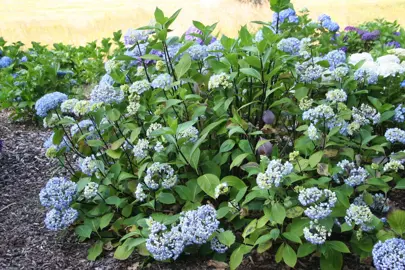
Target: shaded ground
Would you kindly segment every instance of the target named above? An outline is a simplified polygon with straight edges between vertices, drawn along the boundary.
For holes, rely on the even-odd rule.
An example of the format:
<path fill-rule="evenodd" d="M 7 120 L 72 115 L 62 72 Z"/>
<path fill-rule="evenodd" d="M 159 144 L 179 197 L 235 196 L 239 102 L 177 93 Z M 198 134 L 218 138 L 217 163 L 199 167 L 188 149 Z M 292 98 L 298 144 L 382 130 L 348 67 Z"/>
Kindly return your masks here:
<path fill-rule="evenodd" d="M 186 257 L 171 264 L 145 262 L 145 258 L 133 254 L 127 261 L 119 261 L 114 259 L 110 252 L 95 262 L 91 262 L 86 259 L 89 243 L 78 243 L 72 231 L 57 233 L 49 231 L 45 228 L 43 222 L 45 211 L 40 205 L 38 195 L 40 190 L 51 176 L 56 174 L 61 175 L 64 171 L 58 171 L 56 164 L 51 162 L 45 158 L 42 149 L 43 140 L 48 136 L 49 132 L 21 124 L 9 124 L 5 113 L 0 113 L 0 139 L 4 141 L 4 147 L 0 157 L 0 189 L 1 193 L 0 208 L 0 269 L 93 269 L 97 270 L 120 269 L 136 270 L 144 266 L 151 269 L 195 269 L 199 270 L 208 269 L 221 269 L 221 265 L 216 264 L 202 258 Z M 283 264 L 276 264 L 274 260 L 274 252 L 273 248 L 269 253 L 261 254 L 254 254 L 245 259 L 240 269 L 291 269 Z M 296 269 L 318 269 L 319 261 L 316 257 L 298 261 Z M 345 256 L 345 270 L 358 269 L 370 269 L 370 267 L 360 264 L 356 258 L 349 256 Z"/>

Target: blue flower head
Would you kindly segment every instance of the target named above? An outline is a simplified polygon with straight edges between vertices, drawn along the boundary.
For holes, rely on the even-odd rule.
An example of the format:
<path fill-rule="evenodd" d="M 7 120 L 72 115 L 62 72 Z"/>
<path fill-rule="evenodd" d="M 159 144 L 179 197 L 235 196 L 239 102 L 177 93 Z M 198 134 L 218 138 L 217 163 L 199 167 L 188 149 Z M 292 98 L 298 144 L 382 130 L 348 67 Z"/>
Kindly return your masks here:
<path fill-rule="evenodd" d="M 76 195 L 77 189 L 77 184 L 63 177 L 52 177 L 47 183 L 45 187 L 41 190 L 39 195 L 40 199 L 42 205 L 48 208 L 53 208 L 61 210 L 69 207 L 73 200 Z"/>
<path fill-rule="evenodd" d="M 373 247 L 372 253 L 374 264 L 377 270 L 394 269 L 400 270 L 401 269 L 405 269 L 405 240 L 398 238 L 387 239 L 384 243 L 380 241 Z"/>
<path fill-rule="evenodd" d="M 11 58 L 7 56 L 3 56 L 5 57 L 0 58 L 0 68 L 4 68 L 9 67 L 12 63 L 13 62 Z"/>
<path fill-rule="evenodd" d="M 295 10 L 291 9 L 293 8 L 290 8 L 283 10 L 279 13 L 274 13 L 272 23 L 273 27 L 277 27 L 277 21 L 279 25 L 285 22 L 294 23 L 298 23 L 299 20 L 297 15 L 296 14 Z"/>
<path fill-rule="evenodd" d="M 405 80 L 401 82 L 400 85 L 401 88 L 405 88 Z"/>
<path fill-rule="evenodd" d="M 45 95 L 38 100 L 37 101 L 35 105 L 36 114 L 41 117 L 46 117 L 48 112 L 51 110 L 55 109 L 64 101 L 68 99 L 68 95 L 58 92 L 54 92 Z"/>
<path fill-rule="evenodd" d="M 28 60 L 27 56 L 23 56 L 20 60 L 21 63 L 24 63 L 28 61 Z"/>
<path fill-rule="evenodd" d="M 61 210 L 55 209 L 50 210 L 47 214 L 44 222 L 48 230 L 56 231 L 64 229 L 68 227 L 72 224 L 74 223 L 78 216 L 78 211 L 72 208 L 69 208 Z"/>

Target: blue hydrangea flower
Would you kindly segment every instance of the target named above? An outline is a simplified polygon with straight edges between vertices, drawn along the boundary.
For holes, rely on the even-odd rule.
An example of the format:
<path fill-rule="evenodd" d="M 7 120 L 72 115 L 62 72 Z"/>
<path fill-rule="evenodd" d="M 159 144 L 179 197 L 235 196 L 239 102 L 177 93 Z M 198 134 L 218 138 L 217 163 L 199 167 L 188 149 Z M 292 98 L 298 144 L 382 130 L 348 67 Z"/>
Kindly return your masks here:
<path fill-rule="evenodd" d="M 162 163 L 156 162 L 149 166 L 146 172 L 146 175 L 144 179 L 145 184 L 151 189 L 155 190 L 159 188 L 161 184 L 161 186 L 166 189 L 169 189 L 174 186 L 177 182 L 178 178 L 173 168 L 169 165 L 165 163 Z"/>
<path fill-rule="evenodd" d="M 299 39 L 292 37 L 291 38 L 287 38 L 283 39 L 277 44 L 277 48 L 282 51 L 292 55 L 298 55 L 300 50 L 300 47 L 301 43 Z"/>
<path fill-rule="evenodd" d="M 302 63 L 297 63 L 295 67 L 297 72 L 297 74 L 301 82 L 310 83 L 313 81 L 317 80 L 322 77 L 322 74 L 324 70 L 324 68 L 310 60 Z"/>
<path fill-rule="evenodd" d="M 330 20 L 324 20 L 321 24 L 323 27 L 331 32 L 336 32 L 338 31 L 340 27 L 337 23 Z"/>
<path fill-rule="evenodd" d="M 104 102 L 102 103 L 108 104 L 117 103 L 121 103 L 124 99 L 124 94 L 122 90 L 120 89 L 115 89 L 113 86 L 105 84 L 101 84 L 96 86 L 95 86 L 92 91 L 90 97 L 91 97 L 90 101 L 93 103 Z"/>
<path fill-rule="evenodd" d="M 395 41 L 391 41 L 385 44 L 387 47 L 400 48 L 401 48 L 401 44 L 399 42 Z"/>
<path fill-rule="evenodd" d="M 351 204 L 349 208 L 347 209 L 345 219 L 346 223 L 350 226 L 354 225 L 358 225 L 364 231 L 370 231 L 374 228 L 371 225 L 373 215 L 370 209 L 367 205 L 361 205 Z"/>
<path fill-rule="evenodd" d="M 291 163 L 287 161 L 283 164 L 280 158 L 276 160 L 271 160 L 268 165 L 265 172 L 263 173 L 259 173 L 257 176 L 256 181 L 260 189 L 269 189 L 273 187 L 273 186 L 278 187 L 283 183 L 284 177 L 291 173 L 293 171 L 293 167 Z"/>
<path fill-rule="evenodd" d="M 128 29 L 126 33 L 124 35 L 124 43 L 126 47 L 130 47 L 134 45 L 139 42 L 144 41 L 148 39 L 148 32 L 146 31 L 141 30 L 137 30 L 130 28 L 132 29 Z"/>
<path fill-rule="evenodd" d="M 86 119 L 79 122 L 79 123 L 72 126 L 70 130 L 72 138 L 75 134 L 81 130 L 82 131 L 85 133 L 88 132 L 93 132 L 94 130 L 94 126 L 92 121 L 88 119 Z"/>
<path fill-rule="evenodd" d="M 75 222 L 75 221 L 78 217 L 78 211 L 72 208 L 68 208 L 60 210 L 56 209 L 51 209 L 46 215 L 45 221 L 44 221 L 46 226 L 48 230 L 56 231 L 64 229 L 68 227 Z"/>
<path fill-rule="evenodd" d="M 364 83 L 369 85 L 376 84 L 378 80 L 378 74 L 375 70 L 360 68 L 359 69 L 355 71 L 354 76 L 355 80 L 359 82 Z"/>
<path fill-rule="evenodd" d="M 202 244 L 206 243 L 212 234 L 218 229 L 219 222 L 216 217 L 216 209 L 209 205 L 204 205 L 197 208 L 199 209 L 181 213 L 179 227 L 184 240 L 186 245 L 195 244 Z"/>
<path fill-rule="evenodd" d="M 99 85 L 104 85 L 104 84 L 106 85 L 113 86 L 115 82 L 113 78 L 108 74 L 105 74 L 101 79 Z"/>
<path fill-rule="evenodd" d="M 308 120 L 316 124 L 320 121 L 325 120 L 327 120 L 333 118 L 335 114 L 333 110 L 330 106 L 325 104 L 321 104 L 314 108 L 311 108 L 305 111 L 302 116 L 303 120 Z"/>
<path fill-rule="evenodd" d="M 195 35 L 202 35 L 202 31 L 195 27 L 196 26 L 192 26 L 186 31 L 185 36 L 185 40 L 190 41 L 194 41 L 199 44 L 201 45 L 203 44 L 203 40 L 199 37 Z"/>
<path fill-rule="evenodd" d="M 405 120 L 405 106 L 402 105 L 404 104 L 400 104 L 396 107 L 395 111 L 394 120 L 395 121 L 399 123 L 403 123 Z"/>
<path fill-rule="evenodd" d="M 214 237 L 211 241 L 211 249 L 216 252 L 219 253 L 224 253 L 228 250 L 228 246 L 225 245 L 220 242 L 217 237 Z M 219 233 L 224 232 L 224 229 L 220 228 L 218 231 Z"/>
<path fill-rule="evenodd" d="M 380 241 L 374 245 L 372 252 L 373 259 L 374 265 L 377 270 L 401 270 L 405 269 L 405 240 L 398 238 L 387 239 L 384 243 Z"/>
<path fill-rule="evenodd" d="M 4 68 L 9 67 L 12 63 L 13 62 L 11 58 L 7 56 L 3 56 L 5 57 L 0 58 L 0 68 Z"/>
<path fill-rule="evenodd" d="M 405 88 L 405 80 L 401 82 L 400 85 L 401 88 Z"/>
<path fill-rule="evenodd" d="M 330 70 L 334 70 L 336 68 L 341 64 L 345 63 L 346 61 L 346 55 L 344 51 L 340 50 L 334 50 L 330 52 L 323 58 L 328 61 L 330 65 Z"/>
<path fill-rule="evenodd" d="M 321 23 L 323 23 L 325 21 L 330 21 L 331 19 L 332 18 L 328 15 L 326 14 L 322 14 L 318 17 L 318 21 Z"/>
<path fill-rule="evenodd" d="M 166 74 L 161 74 L 159 75 L 152 81 L 151 86 L 156 89 L 156 88 L 160 88 L 164 90 L 166 90 L 170 89 L 170 87 L 173 81 L 172 77 L 169 74 L 165 73 Z"/>
<path fill-rule="evenodd" d="M 53 137 L 55 133 L 52 133 L 45 141 L 43 145 L 43 146 L 45 149 L 49 149 L 49 148 L 53 147 L 58 151 L 64 148 L 66 148 L 66 151 L 69 151 L 70 147 L 70 143 L 67 137 L 65 135 L 63 138 L 60 144 L 58 145 L 54 145 L 53 142 Z"/>
<path fill-rule="evenodd" d="M 193 60 L 197 61 L 201 61 L 206 57 L 208 56 L 207 47 L 208 46 L 202 45 L 197 44 L 192 46 L 191 46 L 187 51 L 190 55 Z"/>
<path fill-rule="evenodd" d="M 224 48 L 220 41 L 218 40 L 216 40 L 216 41 L 208 45 L 207 48 L 208 55 L 217 57 L 218 58 L 222 57 L 223 56 L 223 52 Z"/>
<path fill-rule="evenodd" d="M 389 128 L 385 133 L 385 138 L 392 143 L 399 142 L 403 144 L 405 144 L 405 131 L 398 128 Z"/>
<path fill-rule="evenodd" d="M 28 61 L 28 60 L 27 56 L 23 56 L 20 60 L 21 63 L 24 63 Z"/>
<path fill-rule="evenodd" d="M 183 251 L 185 246 L 183 235 L 180 230 L 179 226 L 175 226 L 169 231 L 167 231 L 167 227 L 165 225 L 155 221 L 152 221 L 152 224 L 150 228 L 150 233 L 148 238 L 146 242 L 146 247 L 153 257 L 155 259 L 159 261 L 163 261 L 171 259 L 176 260 Z"/>
<path fill-rule="evenodd" d="M 337 197 L 335 193 L 327 189 L 320 190 L 317 187 L 307 188 L 301 191 L 300 192 L 298 199 L 303 206 L 309 206 L 304 212 L 310 219 L 315 220 L 323 219 L 327 217 L 332 213 L 332 209 L 335 205 L 337 201 Z"/>
<path fill-rule="evenodd" d="M 68 95 L 58 92 L 54 92 L 45 95 L 35 102 L 35 109 L 38 116 L 42 117 L 46 117 L 49 111 L 55 109 L 63 102 L 68 99 Z"/>
<path fill-rule="evenodd" d="M 39 195 L 41 203 L 44 207 L 50 208 L 61 209 L 65 209 L 69 207 L 76 195 L 77 191 L 77 184 L 63 177 L 52 177 L 47 183 L 45 187 L 41 190 Z"/>
<path fill-rule="evenodd" d="M 277 21 L 279 25 L 285 22 L 294 23 L 298 23 L 299 21 L 299 19 L 295 12 L 296 11 L 291 8 L 286 9 L 279 12 L 281 13 L 273 13 L 272 26 L 276 28 L 277 26 Z"/>
<path fill-rule="evenodd" d="M 326 228 L 326 227 L 319 224 L 311 220 L 310 223 L 309 227 L 304 227 L 303 231 L 304 235 L 304 238 L 309 242 L 315 245 L 321 245 L 326 242 L 327 237 L 331 235 L 331 231 Z"/>

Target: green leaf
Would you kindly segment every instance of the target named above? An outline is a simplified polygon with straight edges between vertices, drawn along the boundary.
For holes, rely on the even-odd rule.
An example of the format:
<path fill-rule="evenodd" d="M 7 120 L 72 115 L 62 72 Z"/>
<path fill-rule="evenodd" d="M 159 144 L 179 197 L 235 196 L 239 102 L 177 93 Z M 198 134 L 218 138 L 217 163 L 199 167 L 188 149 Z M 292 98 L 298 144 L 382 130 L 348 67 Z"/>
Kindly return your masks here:
<path fill-rule="evenodd" d="M 297 261 L 297 257 L 296 253 L 292 247 L 287 244 L 286 244 L 283 250 L 283 259 L 286 264 L 291 267 L 294 267 Z"/>
<path fill-rule="evenodd" d="M 108 149 L 107 151 L 106 149 L 106 154 L 109 156 L 114 159 L 119 159 L 121 157 L 122 151 L 118 150 L 114 150 Z"/>
<path fill-rule="evenodd" d="M 224 141 L 221 146 L 220 149 L 220 151 L 221 153 L 230 151 L 235 145 L 235 141 L 231 139 L 227 139 L 229 140 Z"/>
<path fill-rule="evenodd" d="M 92 232 L 92 228 L 90 226 L 86 225 L 81 225 L 75 228 L 75 233 L 79 236 L 85 238 L 90 238 Z"/>
<path fill-rule="evenodd" d="M 117 247 L 116 251 L 114 253 L 114 258 L 118 259 L 119 260 L 126 260 L 132 253 L 134 249 L 135 248 L 128 249 L 126 245 L 122 244 L 121 246 Z"/>
<path fill-rule="evenodd" d="M 261 236 L 256 240 L 255 245 L 258 245 L 266 242 L 272 239 L 272 238 L 270 234 L 266 234 Z"/>
<path fill-rule="evenodd" d="M 177 78 L 181 78 L 183 75 L 187 73 L 191 66 L 191 58 L 189 54 L 187 53 L 186 52 L 175 67 L 175 72 L 177 76 Z"/>
<path fill-rule="evenodd" d="M 100 229 L 102 229 L 106 227 L 110 224 L 110 222 L 114 215 L 114 213 L 109 213 L 101 217 L 100 222 Z"/>
<path fill-rule="evenodd" d="M 215 189 L 220 183 L 219 179 L 216 175 L 210 174 L 206 174 L 201 176 L 197 179 L 197 182 L 199 186 L 204 192 L 210 196 L 210 197 L 215 198 Z"/>
<path fill-rule="evenodd" d="M 245 228 L 243 232 L 242 237 L 245 238 L 249 235 L 255 231 L 257 224 L 257 219 L 253 219 Z"/>
<path fill-rule="evenodd" d="M 337 251 L 344 253 L 350 253 L 350 251 L 346 244 L 340 241 L 327 241 L 326 244 L 329 247 Z"/>
<path fill-rule="evenodd" d="M 249 153 L 245 153 L 238 155 L 233 161 L 230 166 L 230 170 L 231 169 L 236 166 L 240 166 L 243 161 L 246 157 L 250 155 Z"/>
<path fill-rule="evenodd" d="M 296 243 L 300 243 L 301 244 L 302 242 L 300 238 L 297 234 L 290 232 L 284 232 L 282 235 L 282 236 L 291 241 Z"/>
<path fill-rule="evenodd" d="M 387 216 L 387 220 L 392 230 L 393 230 L 398 234 L 402 236 L 403 233 L 404 235 L 405 229 L 405 211 L 403 210 L 394 210 Z"/>
<path fill-rule="evenodd" d="M 243 256 L 251 251 L 253 247 L 241 244 L 238 248 L 234 250 L 230 258 L 230 269 L 233 270 L 237 268 L 241 263 L 243 259 Z"/>
<path fill-rule="evenodd" d="M 128 179 L 135 179 L 135 176 L 133 174 L 126 172 L 121 172 L 118 178 L 118 182 Z"/>
<path fill-rule="evenodd" d="M 323 151 L 319 151 L 311 155 L 309 159 L 309 163 L 312 168 L 315 168 L 317 165 L 321 160 L 323 156 Z"/>
<path fill-rule="evenodd" d="M 286 216 L 286 211 L 284 207 L 279 203 L 276 203 L 272 205 L 271 210 L 271 214 L 270 216 L 272 220 L 279 224 L 283 224 L 284 220 Z"/>
<path fill-rule="evenodd" d="M 343 257 L 341 253 L 334 250 L 328 250 L 326 253 L 321 256 L 320 264 L 321 268 L 321 270 L 339 270 L 342 268 L 343 262 Z"/>
<path fill-rule="evenodd" d="M 221 183 L 225 183 L 226 182 L 230 187 L 234 187 L 239 190 L 247 186 L 246 185 L 240 178 L 239 178 L 235 176 L 230 175 L 225 177 L 221 180 Z"/>
<path fill-rule="evenodd" d="M 120 148 L 123 143 L 125 142 L 125 138 L 121 138 L 117 140 L 111 144 L 111 148 L 112 150 L 116 150 Z"/>
<path fill-rule="evenodd" d="M 98 140 L 87 140 L 87 144 L 92 147 L 100 147 L 104 145 L 104 143 L 102 141 Z"/>
<path fill-rule="evenodd" d="M 405 179 L 400 179 L 402 180 L 398 181 L 395 187 L 395 189 L 405 189 Z"/>
<path fill-rule="evenodd" d="M 121 199 L 119 197 L 115 196 L 110 196 L 112 197 L 108 197 L 105 201 L 106 201 L 106 204 L 118 206 L 117 207 L 121 204 Z"/>
<path fill-rule="evenodd" d="M 157 198 L 158 201 L 164 204 L 174 204 L 176 201 L 175 196 L 174 198 L 173 194 L 165 192 L 161 192 L 161 194 L 160 192 Z"/>
<path fill-rule="evenodd" d="M 232 231 L 229 230 L 219 233 L 217 237 L 219 241 L 223 244 L 224 244 L 229 247 L 235 242 L 235 236 Z"/>
<path fill-rule="evenodd" d="M 261 80 L 261 76 L 259 72 L 259 71 L 256 70 L 252 68 L 241 68 L 240 71 L 241 72 L 246 75 L 253 77 L 259 80 L 260 82 Z"/>
<path fill-rule="evenodd" d="M 103 242 L 100 240 L 99 239 L 90 249 L 89 247 L 87 259 L 91 261 L 97 260 L 95 259 L 102 253 L 103 249 Z"/>
<path fill-rule="evenodd" d="M 120 111 L 114 108 L 112 109 L 111 109 L 106 112 L 107 114 L 107 116 L 108 120 L 109 120 L 113 122 L 117 121 L 120 117 Z"/>
<path fill-rule="evenodd" d="M 300 245 L 297 252 L 297 256 L 300 258 L 305 257 L 312 253 L 316 250 L 317 246 L 310 243 L 304 243 Z"/>

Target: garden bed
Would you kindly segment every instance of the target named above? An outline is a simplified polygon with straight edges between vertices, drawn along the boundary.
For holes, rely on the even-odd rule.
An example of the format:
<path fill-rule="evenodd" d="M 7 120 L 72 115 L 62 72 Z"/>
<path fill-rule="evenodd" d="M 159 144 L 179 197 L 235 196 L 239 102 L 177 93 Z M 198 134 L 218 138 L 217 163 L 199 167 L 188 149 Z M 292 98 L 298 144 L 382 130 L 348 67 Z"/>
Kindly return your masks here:
<path fill-rule="evenodd" d="M 72 230 L 61 232 L 53 232 L 46 229 L 43 222 L 46 211 L 40 204 L 38 194 L 41 189 L 58 168 L 57 163 L 50 161 L 44 157 L 42 146 L 44 139 L 50 135 L 48 131 L 26 124 L 10 123 L 5 112 L 0 114 L 0 136 L 3 140 L 3 150 L 0 156 L 0 188 L 2 192 L 2 200 L 0 200 L 0 213 L 2 217 L 0 224 L 0 269 L 97 269 L 101 270 L 110 269 L 138 269 L 143 265 L 147 265 L 151 269 L 221 269 L 222 264 L 202 258 L 183 258 L 172 264 L 152 263 L 134 253 L 127 261 L 120 261 L 113 258 L 113 253 L 109 253 L 93 262 L 86 259 L 87 250 L 92 243 L 79 243 Z M 245 259 L 240 269 L 289 269 L 289 267 L 282 264 L 276 264 L 274 260 L 274 252 L 270 251 L 263 254 L 254 254 Z M 300 261 L 295 269 L 318 269 L 319 259 L 312 257 Z M 349 256 L 345 262 L 345 269 L 370 269 L 365 265 L 359 266 L 358 259 Z M 401 198 L 401 194 L 396 194 L 398 207 L 403 208 L 404 202 Z"/>

